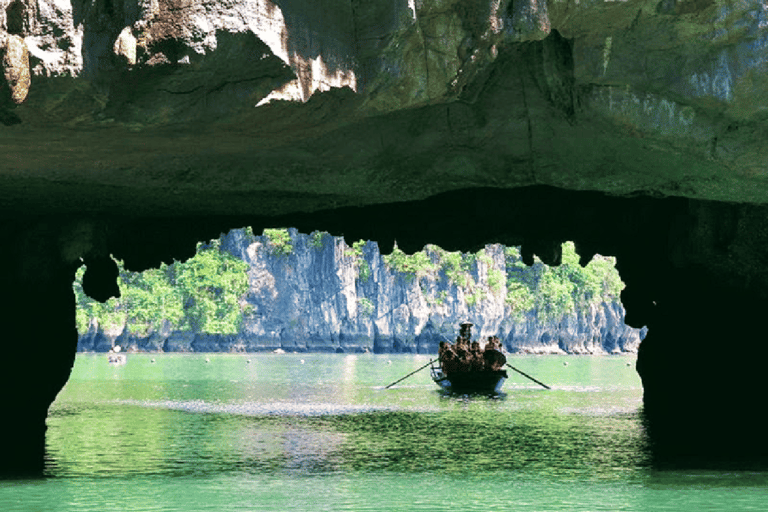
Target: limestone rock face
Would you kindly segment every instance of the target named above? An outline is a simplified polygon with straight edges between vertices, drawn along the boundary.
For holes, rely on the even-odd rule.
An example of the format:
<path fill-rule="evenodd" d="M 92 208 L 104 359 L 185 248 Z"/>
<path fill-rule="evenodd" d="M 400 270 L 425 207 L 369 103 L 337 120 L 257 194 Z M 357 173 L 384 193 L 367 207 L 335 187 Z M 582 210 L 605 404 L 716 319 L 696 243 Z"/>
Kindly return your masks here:
<path fill-rule="evenodd" d="M 243 335 L 247 348 L 260 349 L 436 353 L 439 341 L 454 341 L 460 321 L 467 319 L 474 323 L 474 338 L 498 335 L 509 350 L 527 352 L 596 353 L 636 351 L 641 338 L 640 329 L 631 328 L 624 323 L 624 310 L 620 303 L 590 306 L 588 310 L 550 321 L 533 312 L 522 322 L 511 314 L 505 302 L 505 294 L 496 292 L 490 284 L 489 269 L 505 272 L 506 264 L 502 246 L 497 244 L 485 246 L 486 261 L 478 260 L 469 272 L 472 293 L 480 297 L 477 301 L 468 300 L 469 288 L 453 283 L 440 271 L 411 276 L 398 272 L 386 263 L 374 241 L 362 247 L 362 259 L 351 258 L 352 250 L 341 237 L 325 236 L 319 240 L 289 229 L 293 246 L 291 254 L 282 256 L 273 254 L 262 236 L 249 243 L 238 230 L 231 232 L 222 242 L 222 247 L 248 261 L 250 289 L 245 299 L 254 312 L 246 317 Z"/>
<path fill-rule="evenodd" d="M 636 352 L 644 332 L 624 324 L 625 311 L 620 302 L 585 305 L 585 309 L 557 318 L 548 318 L 535 310 L 522 317 L 514 315 L 506 303 L 506 285 L 492 286 L 490 276 L 495 271 L 497 276 L 506 275 L 506 262 L 503 245 L 486 245 L 483 258 L 478 257 L 463 276 L 465 282 L 461 284 L 449 279 L 444 268 L 433 268 L 410 274 L 399 271 L 386 262 L 374 241 L 353 249 L 342 238 L 319 233 L 308 235 L 289 229 L 291 247 L 288 252 L 277 251 L 266 236 L 254 236 L 241 229 L 231 231 L 221 239 L 221 248 L 248 263 L 249 289 L 243 299 L 247 312 L 239 335 L 224 335 L 173 331 L 166 326 L 157 332 L 133 333 L 131 324 L 106 330 L 94 325 L 80 339 L 79 350 L 107 351 L 116 343 L 128 350 L 157 351 L 216 351 L 233 352 L 270 350 L 340 352 L 403 352 L 436 353 L 440 341 L 455 341 L 460 321 L 467 320 L 474 322 L 473 339 L 484 339 L 492 335 L 499 336 L 508 350 L 515 352 L 592 354 Z"/>
<path fill-rule="evenodd" d="M 590 305 L 586 311 L 578 311 L 563 317 L 555 322 L 542 321 L 535 313 L 528 313 L 522 321 L 513 323 L 505 339 L 505 344 L 511 351 L 527 353 L 548 354 L 597 354 L 631 352 L 636 352 L 647 331 L 646 328 L 639 329 L 630 327 L 625 323 L 625 310 L 620 303 L 604 303 L 597 305 Z"/>
<path fill-rule="evenodd" d="M 28 48 L 30 73 L 40 92 L 0 119 L 15 130 L 6 147 L 18 171 L 79 185 L 82 196 L 96 194 L 113 208 L 136 202 L 147 213 L 159 210 L 194 213 L 276 214 L 275 203 L 245 199 L 253 195 L 298 194 L 305 210 L 425 198 L 440 192 L 478 186 L 510 188 L 536 184 L 625 195 L 640 193 L 760 204 L 768 200 L 763 133 L 768 112 L 765 13 L 761 1 L 631 0 L 624 2 L 474 0 L 366 1 L 234 0 L 222 3 L 197 0 L 149 0 L 133 3 L 110 0 L 4 0 L 0 2 L 0 35 L 13 49 L 14 102 L 22 101 L 29 86 L 22 48 Z M 23 158 L 37 136 L 67 126 L 60 142 L 35 159 Z M 206 199 L 186 204 L 157 190 L 206 190 Z M 21 184 L 9 183 L 4 195 L 13 205 L 35 201 Z M 34 207 L 53 209 L 74 208 L 62 201 L 46 201 Z M 290 169 L 291 180 L 275 179 L 282 169 Z M 284 214 L 296 209 L 279 201 Z"/>

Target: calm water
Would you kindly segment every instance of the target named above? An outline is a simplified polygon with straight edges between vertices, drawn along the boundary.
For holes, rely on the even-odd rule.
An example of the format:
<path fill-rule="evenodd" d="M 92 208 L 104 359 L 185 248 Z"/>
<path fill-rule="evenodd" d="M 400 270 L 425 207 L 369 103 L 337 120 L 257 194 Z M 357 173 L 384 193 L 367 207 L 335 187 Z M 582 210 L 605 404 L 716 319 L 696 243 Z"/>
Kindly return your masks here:
<path fill-rule="evenodd" d="M 125 367 L 108 366 L 105 355 L 79 355 L 71 379 L 49 411 L 47 479 L 0 481 L 0 511 L 407 511 L 525 511 L 768 510 L 768 473 L 759 471 L 654 470 L 638 412 L 643 392 L 631 356 L 589 357 L 515 356 L 509 362 L 553 387 L 549 392 L 511 371 L 502 398 L 447 397 L 438 392 L 425 370 L 387 391 L 382 387 L 429 361 L 427 356 L 306 354 L 166 355 L 130 355 Z"/>

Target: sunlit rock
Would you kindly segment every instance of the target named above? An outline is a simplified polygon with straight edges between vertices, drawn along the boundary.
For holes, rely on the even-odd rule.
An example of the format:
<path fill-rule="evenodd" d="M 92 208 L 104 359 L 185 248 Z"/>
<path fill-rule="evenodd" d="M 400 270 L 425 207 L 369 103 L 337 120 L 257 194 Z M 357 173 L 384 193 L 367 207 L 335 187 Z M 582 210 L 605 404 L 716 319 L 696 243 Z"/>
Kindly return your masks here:
<path fill-rule="evenodd" d="M 499 336 L 508 350 L 515 352 L 604 354 L 637 351 L 642 332 L 624 323 L 624 309 L 619 302 L 585 303 L 584 308 L 549 317 L 534 308 L 523 315 L 513 314 L 507 293 L 507 254 L 500 244 L 486 245 L 481 253 L 470 255 L 453 254 L 453 264 L 447 263 L 450 255 L 435 246 L 427 246 L 419 268 L 409 274 L 381 253 L 376 242 L 358 242 L 351 247 L 341 238 L 318 232 L 308 236 L 290 228 L 282 245 L 275 245 L 269 235 L 253 236 L 243 229 L 231 231 L 220 240 L 223 250 L 248 263 L 248 290 L 241 299 L 243 322 L 236 335 L 199 332 L 175 332 L 165 323 L 161 329 L 154 329 L 138 321 L 131 322 L 123 315 L 120 326 L 108 332 L 92 322 L 87 332 L 81 334 L 80 350 L 97 351 L 116 343 L 136 350 L 159 351 L 217 351 L 232 352 L 253 351 L 390 352 L 435 353 L 440 341 L 454 341 L 460 321 L 470 319 L 475 325 L 475 337 L 482 343 L 489 335 Z"/>
<path fill-rule="evenodd" d="M 136 65 L 136 53 L 137 41 L 132 32 L 131 27 L 125 27 L 120 33 L 113 46 L 113 50 L 116 55 L 124 57 L 129 65 Z"/>
<path fill-rule="evenodd" d="M 0 33 L 0 55 L 2 55 L 2 62 L 3 76 L 10 93 L 10 99 L 13 103 L 18 104 L 22 103 L 26 99 L 31 83 L 31 78 L 29 66 L 29 52 L 23 38 L 17 35 L 8 34 L 3 37 Z M 0 98 L 1 103 L 5 98 Z"/>

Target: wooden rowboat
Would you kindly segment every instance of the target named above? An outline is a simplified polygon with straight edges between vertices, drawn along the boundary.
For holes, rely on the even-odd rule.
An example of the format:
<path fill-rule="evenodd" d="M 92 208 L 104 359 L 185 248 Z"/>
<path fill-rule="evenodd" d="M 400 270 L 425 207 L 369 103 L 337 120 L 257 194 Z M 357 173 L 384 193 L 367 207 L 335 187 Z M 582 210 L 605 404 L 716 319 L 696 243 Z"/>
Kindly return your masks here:
<path fill-rule="evenodd" d="M 462 373 L 453 373 L 449 376 L 444 373 L 442 368 L 433 366 L 431 369 L 431 376 L 434 382 L 443 389 L 452 393 L 465 394 L 496 394 L 500 393 L 503 385 L 508 376 L 506 370 L 489 371 L 491 370 L 460 372 Z"/>

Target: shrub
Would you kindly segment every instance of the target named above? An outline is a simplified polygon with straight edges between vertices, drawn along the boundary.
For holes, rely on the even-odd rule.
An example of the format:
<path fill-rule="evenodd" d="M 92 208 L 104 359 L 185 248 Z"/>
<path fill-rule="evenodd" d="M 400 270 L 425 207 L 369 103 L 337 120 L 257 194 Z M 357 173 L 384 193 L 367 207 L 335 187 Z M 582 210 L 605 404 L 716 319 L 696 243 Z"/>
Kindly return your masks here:
<path fill-rule="evenodd" d="M 286 256 L 290 255 L 293 249 L 291 238 L 287 228 L 277 228 L 275 229 L 264 229 L 264 235 L 267 238 L 270 250 L 273 254 L 280 256 Z"/>
<path fill-rule="evenodd" d="M 362 297 L 357 300 L 360 312 L 363 316 L 368 317 L 373 313 L 375 308 L 374 305 L 368 298 Z"/>
<path fill-rule="evenodd" d="M 328 233 L 319 231 L 314 231 L 311 235 L 309 243 L 311 247 L 318 250 L 322 249 L 323 245 L 324 236 Z"/>
<path fill-rule="evenodd" d="M 502 292 L 504 285 L 505 276 L 503 272 L 497 269 L 490 268 L 488 271 L 488 276 L 487 281 L 490 288 L 494 294 L 498 294 Z"/>
<path fill-rule="evenodd" d="M 393 252 L 389 255 L 384 255 L 383 259 L 386 265 L 398 272 L 406 275 L 406 279 L 412 279 L 415 277 L 422 277 L 436 271 L 437 267 L 432 261 L 430 257 L 423 251 L 416 252 L 412 255 L 407 255 L 395 245 Z"/>
<path fill-rule="evenodd" d="M 353 243 L 352 247 L 344 254 L 353 258 L 355 267 L 357 270 L 358 276 L 363 282 L 367 282 L 371 274 L 371 269 L 369 264 L 363 257 L 363 249 L 368 242 L 362 239 Z"/>

